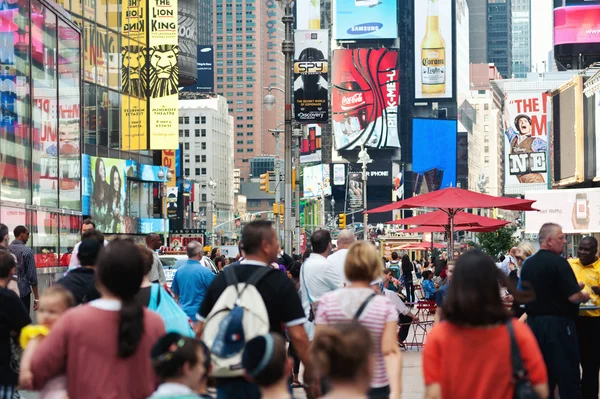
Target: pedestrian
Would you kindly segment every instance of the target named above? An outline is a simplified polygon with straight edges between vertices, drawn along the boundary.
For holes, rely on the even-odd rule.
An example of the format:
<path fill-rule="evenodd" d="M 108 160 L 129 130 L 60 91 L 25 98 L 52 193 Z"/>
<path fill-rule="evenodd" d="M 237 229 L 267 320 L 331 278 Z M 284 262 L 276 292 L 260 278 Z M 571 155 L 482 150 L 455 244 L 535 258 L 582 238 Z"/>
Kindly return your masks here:
<path fill-rule="evenodd" d="M 536 298 L 531 302 L 526 304 L 527 321 L 537 340 L 546 364 L 550 393 L 550 398 L 554 398 L 554 390 L 558 384 L 561 399 L 581 398 L 580 381 L 579 354 L 575 320 L 578 314 L 579 303 L 589 301 L 589 293 L 582 290 L 567 260 L 560 256 L 566 244 L 565 236 L 560 226 L 553 223 L 546 223 L 541 227 L 538 235 L 540 250 L 528 259 L 522 269 L 520 283 L 522 288 L 533 289 Z"/>
<path fill-rule="evenodd" d="M 81 243 L 78 244 L 78 250 L 77 255 L 80 267 L 71 270 L 65 277 L 57 282 L 71 292 L 75 299 L 76 305 L 89 302 L 100 298 L 100 294 L 96 288 L 95 265 L 98 257 L 101 251 L 104 247 L 104 235 L 95 229 L 89 229 L 84 232 Z"/>
<path fill-rule="evenodd" d="M 143 271 L 144 276 L 136 297 L 136 301 L 145 308 L 148 308 L 150 305 L 150 301 L 152 288 L 152 284 L 153 284 L 150 280 L 152 269 L 154 262 L 154 252 L 144 245 L 138 245 L 138 249 L 142 257 L 144 266 Z"/>
<path fill-rule="evenodd" d="M 434 300 L 437 289 L 432 279 L 433 279 L 433 275 L 432 271 L 425 271 L 422 275 L 422 287 L 425 295 L 425 299 L 428 300 Z"/>
<path fill-rule="evenodd" d="M 161 247 L 162 243 L 161 239 L 159 235 L 155 233 L 151 233 L 146 236 L 146 244 L 149 249 L 153 251 L 154 260 L 150 276 L 151 283 L 159 283 L 162 285 L 166 283 L 166 278 L 162 264 L 158 255 L 156 251 Z"/>
<path fill-rule="evenodd" d="M 335 269 L 337 275 L 342 276 L 344 283 L 347 284 L 344 272 L 344 267 L 346 258 L 348 251 L 350 245 L 355 242 L 356 238 L 354 233 L 352 230 L 344 229 L 338 235 L 337 240 L 337 244 L 338 248 L 336 252 L 328 256 L 328 259 Z"/>
<path fill-rule="evenodd" d="M 81 266 L 81 264 L 78 256 L 79 248 L 81 244 L 80 240 L 75 246 L 72 251 L 68 266 L 68 270 L 70 271 Z M 82 235 L 82 241 L 83 237 L 87 231 L 96 229 L 96 223 L 91 219 L 85 219 L 82 223 L 82 229 L 81 227 Z M 104 240 L 103 244 L 104 246 L 108 245 L 108 241 Z"/>
<path fill-rule="evenodd" d="M 400 326 L 398 333 L 398 343 L 402 346 L 408 335 L 412 323 L 419 321 L 418 317 L 411 313 L 409 309 L 397 293 L 385 288 L 382 279 L 375 279 L 371 284 L 371 288 L 378 294 L 385 296 L 395 307 L 399 315 L 398 322 Z"/>
<path fill-rule="evenodd" d="M 32 389 L 33 377 L 30 369 L 32 356 L 35 356 L 36 349 L 40 343 L 50 332 L 53 326 L 60 317 L 69 309 L 76 305 L 75 298 L 71 292 L 59 285 L 47 288 L 41 295 L 39 311 L 37 315 L 38 325 L 29 325 L 22 329 L 20 339 L 20 343 L 24 351 L 21 361 L 20 368 L 19 385 L 21 389 Z M 60 375 L 53 378 L 45 385 L 40 394 L 41 399 L 57 397 L 62 398 L 66 397 L 66 379 L 64 375 Z"/>
<path fill-rule="evenodd" d="M 447 264 L 447 256 L 446 252 L 442 252 L 442 253 L 439 257 L 435 259 L 434 268 L 434 275 L 435 277 L 439 277 L 441 273 L 445 268 Z"/>
<path fill-rule="evenodd" d="M 166 332 L 160 316 L 142 307 L 135 299 L 143 278 L 144 262 L 141 253 L 131 240 L 113 240 L 102 252 L 97 262 L 98 287 L 102 298 L 71 310 L 62 316 L 53 327 L 52 332 L 41 342 L 31 363 L 34 389 L 40 389 L 51 379 L 66 370 L 68 397 L 73 398 L 87 398 L 91 393 L 98 398 L 116 397 L 130 399 L 140 399 L 149 397 L 157 385 L 149 354 L 154 343 Z"/>
<path fill-rule="evenodd" d="M 503 304 L 497 284 L 507 284 L 506 276 L 500 272 L 491 258 L 480 250 L 473 250 L 464 254 L 458 259 L 443 307 L 445 321 L 434 326 L 428 334 L 423 353 L 423 372 L 426 389 L 425 397 L 429 399 L 490 399 L 513 399 L 515 392 L 514 373 L 511 356 L 511 334 L 516 341 L 527 376 L 536 394 L 541 398 L 546 398 L 549 394 L 545 367 L 542 356 L 536 344 L 534 336 L 527 325 L 511 318 Z M 522 301 L 528 298 L 523 294 L 514 294 L 523 296 Z"/>
<path fill-rule="evenodd" d="M 8 250 L 9 231 L 7 226 L 1 223 L 0 224 L 0 251 L 2 251 L 10 253 L 9 248 Z M 18 278 L 13 274 L 10 280 L 7 287 L 11 290 L 15 292 L 20 299 L 20 293 L 18 283 Z M 16 257 L 11 254 L 15 259 L 16 263 Z"/>
<path fill-rule="evenodd" d="M 292 257 L 283 251 L 280 246 L 278 253 L 278 256 L 276 262 L 278 265 L 283 266 L 283 269 L 280 270 L 285 270 L 287 271 L 292 265 L 294 261 Z"/>
<path fill-rule="evenodd" d="M 282 336 L 278 334 L 269 333 L 264 335 L 258 336 L 247 342 L 242 359 L 242 363 L 248 378 L 259 386 L 262 399 L 291 399 L 292 396 L 290 392 L 288 379 L 292 368 L 292 360 L 286 357 L 286 343 Z"/>
<path fill-rule="evenodd" d="M 383 284 L 386 289 L 395 293 L 400 292 L 401 288 L 401 282 L 394 278 L 392 274 L 392 270 L 388 268 L 387 268 L 383 270 Z"/>
<path fill-rule="evenodd" d="M 261 308 L 265 308 L 269 324 L 267 330 L 274 333 L 282 334 L 282 324 L 286 327 L 291 342 L 305 367 L 304 378 L 305 389 L 312 393 L 312 371 L 310 359 L 308 355 L 309 341 L 303 326 L 306 320 L 299 297 L 292 283 L 284 273 L 274 271 L 268 265 L 277 259 L 278 239 L 271 222 L 260 220 L 247 223 L 242 232 L 242 240 L 245 259 L 241 262 L 230 266 L 216 276 L 208 290 L 199 310 L 196 331 L 198 339 L 204 336 L 204 340 L 211 349 L 219 331 L 220 321 L 225 320 L 217 316 L 230 317 L 232 313 L 224 311 L 220 304 L 230 301 L 239 303 L 238 308 L 243 309 L 244 316 L 256 326 L 261 324 L 255 317 Z M 214 369 L 213 375 L 216 377 L 217 399 L 247 399 L 261 398 L 258 386 L 246 380 L 241 362 L 241 352 L 236 350 L 229 360 L 232 365 L 227 371 Z M 247 284 L 244 291 L 254 291 L 250 287 L 257 291 L 259 296 L 253 304 L 244 303 L 243 296 L 230 296 L 237 291 L 227 288 L 236 283 L 232 279 L 237 280 L 237 286 Z M 216 356 L 213 349 L 213 364 L 223 364 L 224 360 Z M 246 341 L 259 334 L 247 335 L 245 328 L 242 332 Z M 235 344 L 243 350 L 244 341 Z"/>
<path fill-rule="evenodd" d="M 214 261 L 217 257 L 221 256 L 221 252 L 219 248 L 215 247 L 216 248 L 212 248 L 210 255 L 210 260 L 214 262 Z"/>
<path fill-rule="evenodd" d="M 581 310 L 576 320 L 577 332 L 582 373 L 581 383 L 582 399 L 598 398 L 599 392 L 600 352 L 600 343 L 598 339 L 600 335 L 600 310 Z M 598 243 L 595 237 L 587 236 L 580 241 L 577 252 L 578 258 L 568 260 L 575 274 L 576 279 L 584 284 L 584 290 L 590 294 L 590 303 L 596 306 L 600 305 L 600 286 L 600 260 L 598 256 Z"/>
<path fill-rule="evenodd" d="M 509 275 L 510 271 L 516 268 L 516 255 L 518 248 L 515 246 L 510 249 L 508 256 L 501 260 L 500 266 L 499 266 L 501 270 L 505 275 Z"/>
<path fill-rule="evenodd" d="M 401 265 L 402 263 L 402 275 L 404 282 L 407 300 L 408 302 L 412 303 L 416 302 L 414 286 L 413 281 L 413 273 L 414 267 L 412 263 L 409 258 L 409 256 L 405 254 L 402 258 Z"/>
<path fill-rule="evenodd" d="M 358 241 L 350 247 L 345 266 L 345 274 L 351 285 L 326 294 L 321 297 L 316 316 L 316 334 L 324 326 L 356 320 L 366 327 L 371 334 L 374 344 L 375 372 L 371 381 L 371 389 L 369 393 L 369 398 L 396 398 L 401 396 L 401 356 L 396 337 L 398 314 L 394 305 L 384 296 L 375 294 L 370 286 L 372 281 L 381 278 L 381 261 L 375 247 L 368 242 Z"/>
<path fill-rule="evenodd" d="M 147 399 L 209 399 L 213 398 L 208 393 L 208 379 L 211 368 L 211 356 L 208 347 L 200 340 L 182 336 L 177 333 L 172 332 L 159 339 L 152 349 L 151 355 L 153 368 L 161 383 L 156 391 Z"/>
<path fill-rule="evenodd" d="M 526 259 L 533 255 L 535 252 L 535 248 L 530 243 L 522 242 L 516 248 L 514 258 L 515 262 L 508 276 L 509 280 L 512 284 L 517 285 L 519 280 L 521 271 Z M 512 301 L 511 310 L 514 317 L 521 318 L 525 312 L 525 311 L 521 303 L 510 295 L 509 295 L 503 299 L 508 302 Z M 508 267 L 512 267 L 510 263 Z"/>
<path fill-rule="evenodd" d="M 25 307 L 22 301 L 16 293 L 7 288 L 16 270 L 17 264 L 13 255 L 6 251 L 0 251 L 0 399 L 12 399 L 16 393 L 19 380 L 19 365 L 21 352 L 19 348 L 18 338 L 23 328 L 31 323 L 29 312 Z"/>
<path fill-rule="evenodd" d="M 292 343 L 290 343 L 288 349 L 288 356 L 294 360 L 292 372 L 292 388 L 302 388 L 303 386 L 299 379 L 300 360 L 296 353 L 295 349 Z M 300 276 L 302 264 L 300 261 L 295 261 L 292 265 L 291 269 L 288 272 L 288 277 L 292 282 L 297 292 L 299 297 L 301 297 L 300 290 Z"/>
<path fill-rule="evenodd" d="M 199 308 L 206 294 L 208 288 L 216 276 L 200 263 L 203 253 L 202 245 L 197 241 L 190 241 L 186 248 L 188 259 L 183 265 L 178 268 L 173 279 L 171 288 L 176 299 L 191 320 L 195 320 Z"/>
<path fill-rule="evenodd" d="M 220 273 L 222 271 L 224 267 L 226 267 L 228 263 L 227 262 L 225 258 L 226 257 L 220 256 L 216 258 L 215 257 L 214 263 L 217 268 L 217 269 Z"/>
<path fill-rule="evenodd" d="M 344 399 L 349 398 L 366 399 L 375 370 L 372 353 L 375 347 L 372 336 L 369 330 L 357 321 L 354 320 L 346 323 L 340 323 L 319 327 L 311 348 L 312 355 L 315 360 L 315 366 L 321 375 L 326 378 L 330 390 L 327 395 L 323 396 L 323 399 Z"/>
<path fill-rule="evenodd" d="M 36 311 L 39 306 L 38 286 L 37 271 L 33 252 L 30 248 L 26 246 L 30 236 L 30 232 L 25 226 L 19 225 L 14 230 L 15 240 L 9 246 L 9 250 L 17 258 L 17 271 L 19 292 L 26 309 L 30 312 L 31 306 L 31 294 L 33 293 L 34 299 L 33 310 Z"/>
<path fill-rule="evenodd" d="M 343 287 L 344 283 L 343 275 L 338 274 L 338 270 L 331 263 L 327 258 L 331 252 L 332 245 L 330 232 L 326 230 L 317 230 L 312 234 L 310 239 L 312 248 L 312 252 L 308 258 L 304 262 L 301 270 L 300 281 L 300 290 L 302 297 L 302 303 L 305 314 L 309 316 L 308 321 L 305 326 L 310 341 L 312 341 L 314 334 L 314 321 L 316 310 L 319 304 L 321 297 L 327 293 Z"/>
<path fill-rule="evenodd" d="M 401 275 L 400 266 L 401 268 L 401 263 L 400 258 L 398 253 L 394 251 L 391 255 L 392 260 L 386 264 L 386 268 L 389 268 L 392 272 L 393 277 L 397 279 L 400 279 Z"/>

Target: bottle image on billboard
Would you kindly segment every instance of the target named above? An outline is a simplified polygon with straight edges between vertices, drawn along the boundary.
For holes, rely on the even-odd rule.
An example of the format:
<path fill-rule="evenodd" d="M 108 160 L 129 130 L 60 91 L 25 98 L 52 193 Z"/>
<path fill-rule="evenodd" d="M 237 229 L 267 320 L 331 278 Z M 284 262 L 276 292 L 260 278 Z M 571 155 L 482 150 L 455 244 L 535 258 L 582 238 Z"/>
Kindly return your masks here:
<path fill-rule="evenodd" d="M 363 91 L 358 83 L 352 75 L 350 70 L 347 68 L 342 72 L 341 79 L 342 83 L 334 88 L 333 95 L 333 109 L 335 121 L 341 123 L 342 133 L 346 135 L 357 134 L 368 126 L 368 122 L 366 106 L 366 102 Z"/>
<path fill-rule="evenodd" d="M 320 5 L 319 0 L 310 0 L 309 5 L 309 10 L 308 29 L 313 30 L 320 29 Z"/>
<path fill-rule="evenodd" d="M 426 32 L 421 45 L 421 81 L 423 94 L 443 94 L 446 90 L 446 63 L 445 42 L 440 32 L 439 19 L 439 0 L 428 0 L 428 10 L 426 22 Z"/>

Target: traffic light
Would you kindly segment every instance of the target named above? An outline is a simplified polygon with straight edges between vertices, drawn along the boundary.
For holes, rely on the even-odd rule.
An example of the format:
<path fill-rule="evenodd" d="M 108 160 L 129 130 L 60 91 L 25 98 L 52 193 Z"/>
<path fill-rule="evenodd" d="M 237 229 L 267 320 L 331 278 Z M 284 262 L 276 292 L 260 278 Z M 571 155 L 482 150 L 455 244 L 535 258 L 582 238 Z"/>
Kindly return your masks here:
<path fill-rule="evenodd" d="M 216 227 L 217 225 L 217 215 L 215 214 L 213 214 L 213 227 Z"/>
<path fill-rule="evenodd" d="M 260 191 L 269 192 L 269 180 L 270 178 L 268 170 L 266 173 L 260 175 Z"/>
<path fill-rule="evenodd" d="M 274 203 L 273 206 L 273 213 L 274 215 L 278 215 L 279 213 L 279 205 L 278 203 Z"/>
<path fill-rule="evenodd" d="M 295 191 L 296 189 L 296 170 L 295 166 L 292 170 L 292 190 Z"/>
<path fill-rule="evenodd" d="M 340 229 L 345 229 L 346 227 L 346 214 L 339 214 L 338 217 L 338 225 Z"/>

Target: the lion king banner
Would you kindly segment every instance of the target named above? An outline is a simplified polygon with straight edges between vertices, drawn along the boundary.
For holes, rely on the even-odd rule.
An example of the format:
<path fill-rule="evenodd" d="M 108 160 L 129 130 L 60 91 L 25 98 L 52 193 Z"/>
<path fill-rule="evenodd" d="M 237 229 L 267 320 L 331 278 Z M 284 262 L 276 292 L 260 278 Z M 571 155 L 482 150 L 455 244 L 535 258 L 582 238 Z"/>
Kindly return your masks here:
<path fill-rule="evenodd" d="M 148 59 L 148 84 L 149 112 L 150 150 L 165 150 L 178 148 L 178 56 L 179 49 L 178 44 L 178 0 L 149 0 L 149 39 L 147 61 Z"/>

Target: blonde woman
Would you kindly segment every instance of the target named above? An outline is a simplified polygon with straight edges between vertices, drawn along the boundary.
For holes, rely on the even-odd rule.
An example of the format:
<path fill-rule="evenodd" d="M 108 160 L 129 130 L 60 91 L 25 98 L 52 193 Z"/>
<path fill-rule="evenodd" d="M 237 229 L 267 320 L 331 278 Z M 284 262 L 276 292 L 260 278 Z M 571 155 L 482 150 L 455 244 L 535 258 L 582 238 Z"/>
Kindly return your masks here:
<path fill-rule="evenodd" d="M 369 399 L 387 398 L 399 398 L 401 393 L 401 355 L 396 338 L 396 334 L 398 319 L 398 313 L 393 304 L 385 296 L 377 295 L 370 287 L 371 282 L 381 277 L 382 273 L 382 267 L 381 260 L 374 246 L 361 240 L 351 245 L 346 260 L 344 270 L 350 285 L 324 295 L 320 301 L 316 317 L 316 336 L 326 326 L 353 321 L 357 321 L 369 331 L 374 344 L 373 354 L 375 358 L 375 369 L 370 383 Z M 333 376 L 322 375 L 326 378 Z"/>
<path fill-rule="evenodd" d="M 523 242 L 517 246 L 514 257 L 517 264 L 514 266 L 511 265 L 511 270 L 508 277 L 511 282 L 516 286 L 518 283 L 520 276 L 521 270 L 526 259 L 531 256 L 536 252 L 532 244 L 527 242 Z M 525 312 L 521 305 L 523 305 L 517 301 L 512 302 L 511 311 L 515 317 L 522 319 L 523 321 L 526 320 Z"/>

